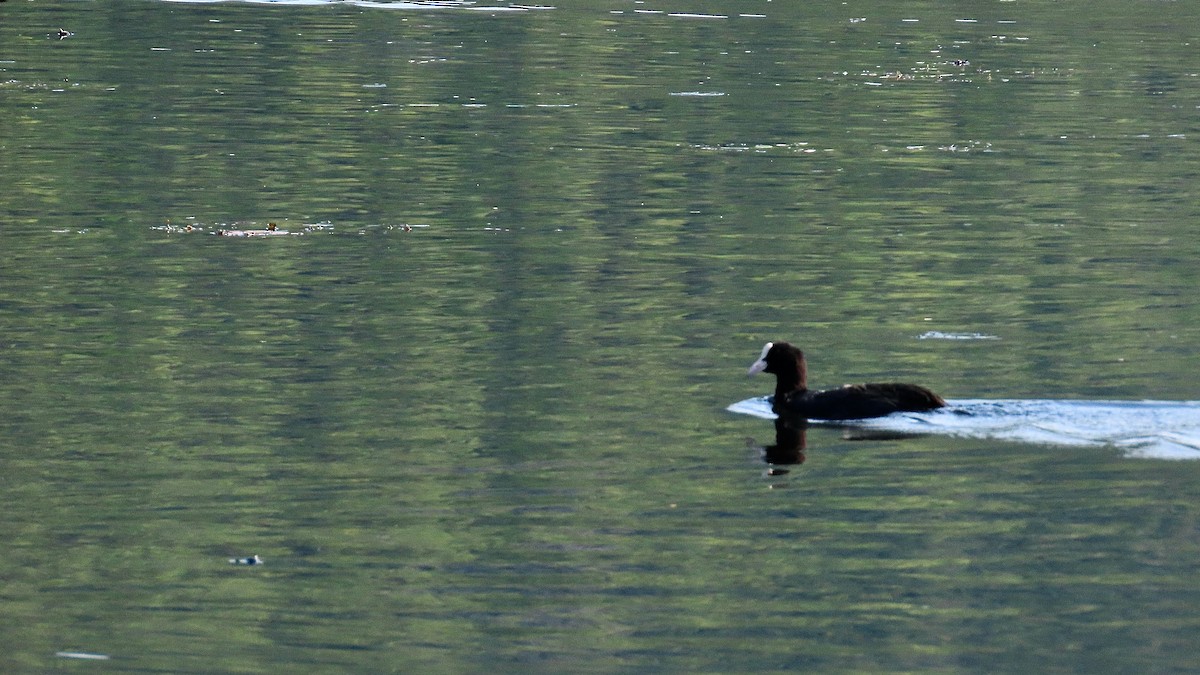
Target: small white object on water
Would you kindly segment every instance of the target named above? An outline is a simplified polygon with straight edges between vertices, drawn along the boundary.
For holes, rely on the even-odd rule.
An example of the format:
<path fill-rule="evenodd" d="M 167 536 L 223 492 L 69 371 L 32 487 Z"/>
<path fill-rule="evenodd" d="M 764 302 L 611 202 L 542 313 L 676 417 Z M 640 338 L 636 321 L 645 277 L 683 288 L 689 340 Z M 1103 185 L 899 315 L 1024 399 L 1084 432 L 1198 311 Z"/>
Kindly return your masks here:
<path fill-rule="evenodd" d="M 970 333 L 962 333 L 935 331 L 928 331 L 916 337 L 919 339 L 964 340 L 1000 340 L 999 336 L 984 334 L 976 332 Z"/>
<path fill-rule="evenodd" d="M 55 653 L 55 657 L 65 658 L 69 658 L 87 660 L 107 660 L 111 659 L 108 655 L 82 652 L 60 651 Z"/>

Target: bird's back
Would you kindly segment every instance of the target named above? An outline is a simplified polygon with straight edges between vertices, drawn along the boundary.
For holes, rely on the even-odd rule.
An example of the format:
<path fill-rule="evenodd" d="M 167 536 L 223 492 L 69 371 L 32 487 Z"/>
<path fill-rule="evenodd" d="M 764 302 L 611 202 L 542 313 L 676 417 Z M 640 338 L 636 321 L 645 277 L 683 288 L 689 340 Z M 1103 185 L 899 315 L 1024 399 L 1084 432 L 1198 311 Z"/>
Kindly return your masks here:
<path fill-rule="evenodd" d="M 901 411 L 920 412 L 945 407 L 945 401 L 932 391 L 922 386 L 904 383 L 869 383 L 846 386 L 830 390 L 796 392 L 777 402 L 775 406 L 778 411 L 815 419 L 857 419 L 879 417 Z"/>

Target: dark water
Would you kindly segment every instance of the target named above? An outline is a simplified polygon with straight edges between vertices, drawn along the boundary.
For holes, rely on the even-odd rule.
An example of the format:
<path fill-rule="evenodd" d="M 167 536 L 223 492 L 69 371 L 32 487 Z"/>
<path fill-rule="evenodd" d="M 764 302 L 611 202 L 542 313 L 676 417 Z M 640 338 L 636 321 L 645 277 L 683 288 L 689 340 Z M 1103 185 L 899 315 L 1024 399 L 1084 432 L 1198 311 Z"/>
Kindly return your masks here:
<path fill-rule="evenodd" d="M 847 438 L 844 428 L 808 428 L 806 463 L 770 476 L 754 448 L 773 437 L 772 423 L 724 410 L 770 389 L 743 372 L 767 339 L 804 345 L 814 386 L 884 378 L 922 382 L 947 397 L 1092 406 L 1087 418 L 1040 407 L 1038 425 L 1128 436 L 1178 431 L 1149 422 L 1135 403 L 1118 415 L 1095 401 L 1196 401 L 1197 294 L 1200 68 L 1191 3 L 993 4 L 967 8 L 936 3 L 606 3 L 527 10 L 459 4 L 115 2 L 0 3 L 0 401 L 1 532 L 0 671 L 33 672 L 98 667 L 117 672 L 515 672 L 658 671 L 1184 672 L 1197 669 L 1200 462 L 1161 460 L 1108 441 L 1082 445 L 969 434 Z M 288 235 L 223 238 L 216 231 L 264 229 L 273 222 Z M 259 554 L 262 565 L 229 564 Z"/>

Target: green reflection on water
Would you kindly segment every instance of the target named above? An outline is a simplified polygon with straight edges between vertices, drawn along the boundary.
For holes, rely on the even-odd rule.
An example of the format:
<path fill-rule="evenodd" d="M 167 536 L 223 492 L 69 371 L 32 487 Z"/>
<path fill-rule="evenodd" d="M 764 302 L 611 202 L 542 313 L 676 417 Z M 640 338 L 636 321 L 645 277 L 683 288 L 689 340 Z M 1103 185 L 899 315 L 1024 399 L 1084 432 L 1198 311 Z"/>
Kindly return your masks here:
<path fill-rule="evenodd" d="M 0 106 L 9 122 L 0 131 L 0 390 L 8 403 L 3 432 L 6 607 L 0 663 L 13 672 L 47 670 L 60 649 L 110 654 L 116 668 L 173 672 L 395 670 L 1129 670 L 1194 668 L 1195 466 L 1123 460 L 1115 453 L 943 439 L 850 443 L 825 430 L 811 434 L 809 463 L 767 480 L 741 438 L 769 434 L 769 425 L 724 415 L 724 406 L 763 389 L 741 375 L 765 339 L 795 339 L 809 349 L 814 385 L 902 376 L 956 397 L 1196 398 L 1187 361 L 1197 344 L 1194 273 L 1196 59 L 1186 43 L 1194 9 L 1174 2 L 1134 16 L 1115 2 L 1089 8 L 998 5 L 968 17 L 939 5 L 746 7 L 765 18 L 694 19 L 636 14 L 625 4 L 520 15 L 119 2 L 55 7 L 9 2 L 1 25 Z M 231 222 L 331 223 L 304 236 L 235 240 L 210 235 Z M 915 340 L 929 330 L 997 335 L 996 341 Z M 258 553 L 263 567 L 230 567 L 226 558 Z M 192 234 L 154 229 L 168 222 L 204 228 Z M 76 34 L 62 42 L 44 36 L 61 24 Z"/>

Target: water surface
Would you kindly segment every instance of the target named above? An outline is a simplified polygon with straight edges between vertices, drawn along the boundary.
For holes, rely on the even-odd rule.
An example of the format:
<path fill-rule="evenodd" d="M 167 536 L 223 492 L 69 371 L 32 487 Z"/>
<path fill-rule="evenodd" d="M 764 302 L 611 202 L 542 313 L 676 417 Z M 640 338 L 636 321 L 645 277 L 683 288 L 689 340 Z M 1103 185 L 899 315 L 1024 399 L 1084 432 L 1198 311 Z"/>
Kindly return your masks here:
<path fill-rule="evenodd" d="M 857 431 L 876 431 L 915 436 L 932 434 L 1022 442 L 1050 446 L 1084 446 L 1121 448 L 1129 457 L 1165 459 L 1200 459 L 1200 402 L 1149 401 L 1019 400 L 988 399 L 970 400 L 950 399 L 945 407 L 931 412 L 894 413 L 880 418 L 841 421 L 811 420 L 815 423 L 843 427 Z M 747 399 L 730 405 L 728 411 L 774 420 L 770 396 Z"/>
<path fill-rule="evenodd" d="M 0 3 L 0 374 L 4 611 L 0 613 L 0 671 L 27 673 L 91 665 L 122 672 L 1034 671 L 1038 672 L 1195 671 L 1200 463 L 1136 458 L 1119 445 L 1056 445 L 1030 439 L 943 435 L 848 441 L 842 429 L 808 429 L 808 462 L 771 476 L 754 448 L 775 433 L 768 421 L 727 413 L 728 403 L 767 393 L 743 371 L 765 340 L 792 340 L 807 349 L 814 384 L 897 379 L 919 382 L 954 400 L 1186 402 L 1198 399 L 1192 362 L 1200 344 L 1196 282 L 1200 73 L 1191 3 L 997 3 L 964 9 L 943 3 L 615 2 L 523 11 L 470 11 L 489 3 L 192 3 L 116 0 L 108 3 Z M 1096 425 L 1150 432 L 1132 409 Z M 219 237 L 215 231 L 264 229 L 273 222 L 289 236 Z M 263 565 L 229 564 L 259 554 Z"/>

